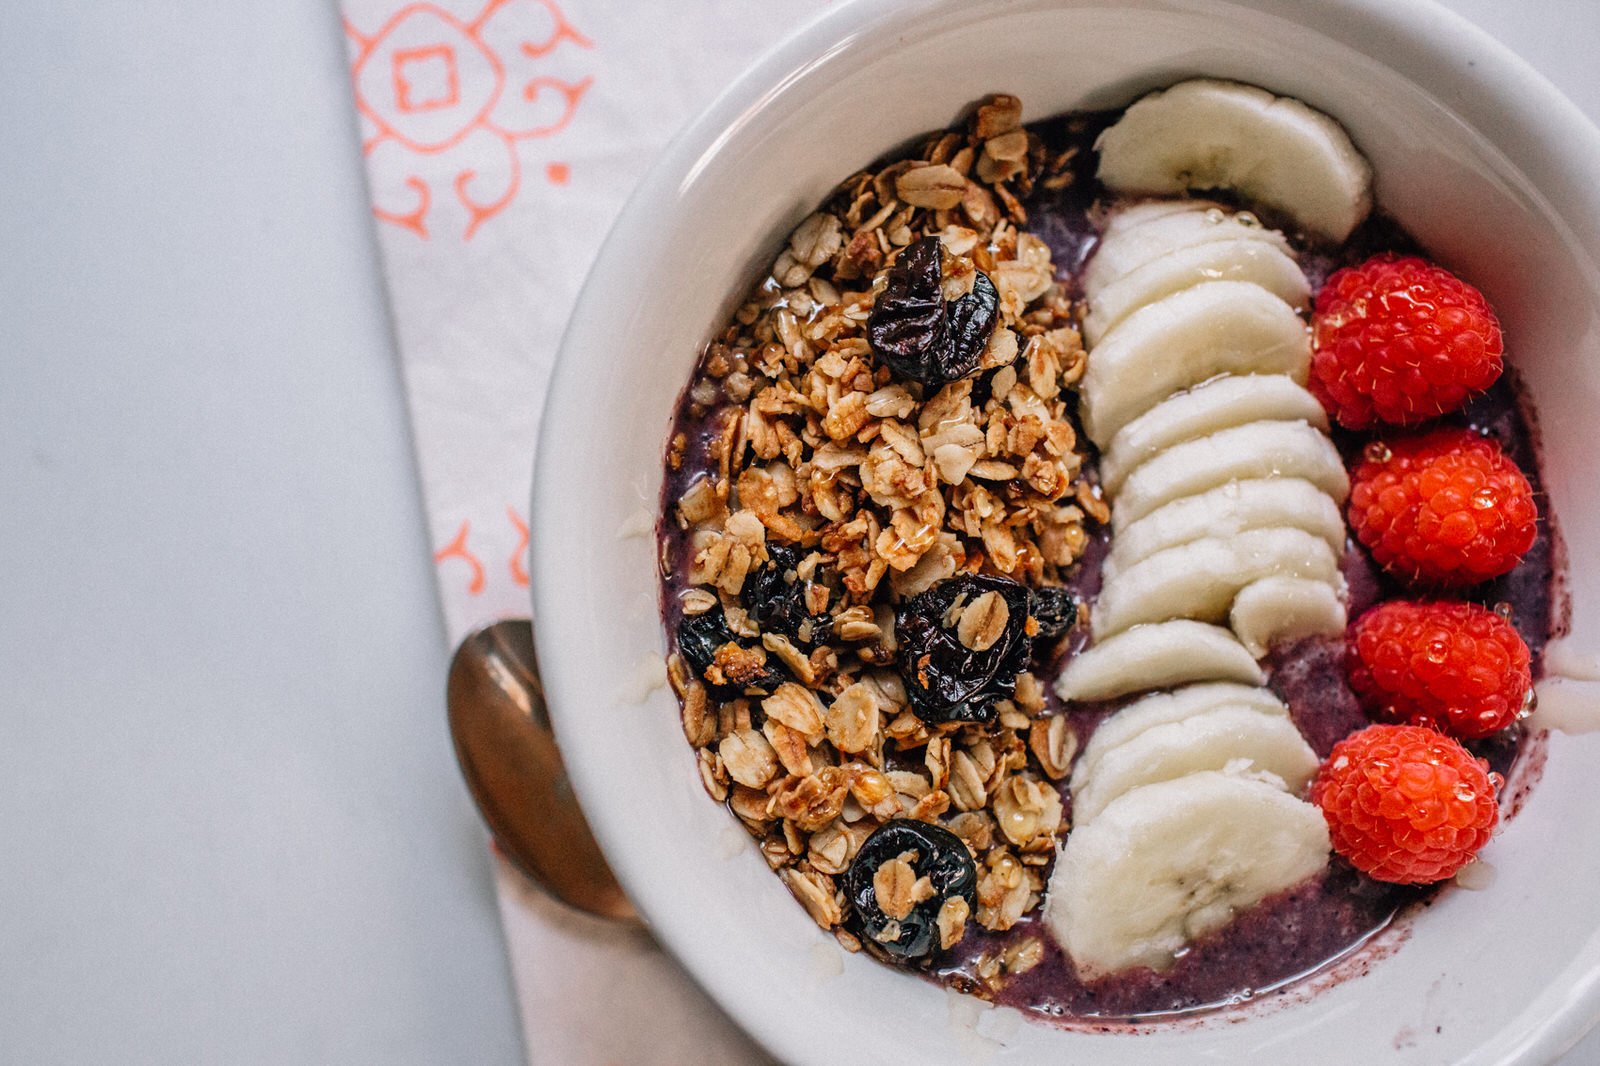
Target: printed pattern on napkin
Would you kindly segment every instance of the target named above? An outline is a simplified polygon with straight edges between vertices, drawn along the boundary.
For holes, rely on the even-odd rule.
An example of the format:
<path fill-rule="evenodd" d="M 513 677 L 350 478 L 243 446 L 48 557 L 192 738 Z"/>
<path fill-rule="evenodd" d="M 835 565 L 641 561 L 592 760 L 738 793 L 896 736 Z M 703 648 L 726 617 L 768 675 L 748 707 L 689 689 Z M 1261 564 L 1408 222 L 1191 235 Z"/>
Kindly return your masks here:
<path fill-rule="evenodd" d="M 563 48 L 593 49 L 593 42 L 576 29 L 553 0 L 491 0 L 466 22 L 432 2 L 413 3 L 400 8 L 369 36 L 347 18 L 344 25 L 355 52 L 352 74 L 357 109 L 363 121 L 363 154 L 386 178 L 372 187 L 386 192 L 398 176 L 410 202 L 387 203 L 375 195 L 373 216 L 428 240 L 434 199 L 448 190 L 467 213 L 464 241 L 514 200 L 524 182 L 518 141 L 550 137 L 568 128 L 594 78 L 588 75 L 573 79 L 545 73 L 547 59 Z M 567 162 L 548 160 L 542 173 L 553 185 L 565 184 L 571 172 Z M 486 161 L 501 166 L 480 169 Z"/>
<path fill-rule="evenodd" d="M 582 279 L 624 198 L 669 138 L 762 51 L 825 8 L 827 0 L 685 0 L 669 4 L 584 0 L 340 0 L 373 215 L 382 253 L 447 629 L 452 644 L 478 625 L 528 612 L 527 507 L 537 423 L 557 345 Z M 716 1066 L 766 1061 L 760 1053 L 647 937 L 575 914 L 537 893 L 500 864 L 497 887 L 530 1060 L 536 1064 L 652 1066 L 688 1062 Z"/>

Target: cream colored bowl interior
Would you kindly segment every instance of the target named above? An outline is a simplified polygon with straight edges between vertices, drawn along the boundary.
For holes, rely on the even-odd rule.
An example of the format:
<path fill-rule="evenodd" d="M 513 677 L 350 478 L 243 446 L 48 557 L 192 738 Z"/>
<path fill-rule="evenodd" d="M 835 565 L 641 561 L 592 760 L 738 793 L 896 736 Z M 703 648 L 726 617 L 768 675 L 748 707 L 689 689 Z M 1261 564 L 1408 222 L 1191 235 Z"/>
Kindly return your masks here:
<path fill-rule="evenodd" d="M 1409 926 L 1409 939 L 1361 975 L 1318 992 L 1136 1036 L 1066 1031 L 988 1011 L 972 1032 L 941 989 L 859 957 L 844 957 L 793 902 L 731 817 L 704 794 L 669 691 L 640 684 L 665 644 L 656 609 L 655 541 L 638 533 L 655 511 L 671 408 L 703 343 L 795 224 L 840 178 L 918 133 L 950 122 L 968 101 L 995 90 L 1021 95 L 1028 120 L 1075 108 L 1123 105 L 1140 91 L 1196 74 L 1238 78 L 1300 97 L 1342 119 L 1377 168 L 1379 200 L 1439 257 L 1482 287 L 1503 316 L 1513 358 L 1539 405 L 1548 491 L 1572 556 L 1573 633 L 1580 644 L 1600 646 L 1597 575 L 1585 566 L 1600 535 L 1593 446 L 1600 413 L 1599 137 L 1555 91 L 1479 33 L 1428 4 L 1186 0 L 995 2 L 859 0 L 835 10 L 764 60 L 675 143 L 629 205 L 593 270 L 563 346 L 540 443 L 534 502 L 534 583 L 540 654 L 562 744 L 581 800 L 626 886 L 663 941 L 737 1020 L 788 1062 L 1272 1062 L 1544 1062 L 1584 1031 L 1600 1003 L 1600 826 L 1596 815 L 1600 738 L 1554 736 L 1542 782 L 1488 852 L 1498 875 L 1485 891 L 1450 890 Z"/>

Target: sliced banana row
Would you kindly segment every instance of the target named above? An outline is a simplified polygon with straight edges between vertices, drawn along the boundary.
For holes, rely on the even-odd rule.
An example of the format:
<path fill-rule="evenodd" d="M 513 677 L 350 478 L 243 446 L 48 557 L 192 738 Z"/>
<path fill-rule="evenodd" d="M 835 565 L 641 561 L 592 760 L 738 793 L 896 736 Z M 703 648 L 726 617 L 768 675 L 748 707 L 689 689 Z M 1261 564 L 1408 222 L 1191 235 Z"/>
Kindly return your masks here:
<path fill-rule="evenodd" d="M 1083 977 L 1092 979 L 1137 966 L 1167 969 L 1187 944 L 1224 926 L 1236 913 L 1313 876 L 1326 865 L 1331 843 L 1318 808 L 1299 798 L 1319 762 L 1264 679 L 1257 661 L 1276 640 L 1343 630 L 1346 609 L 1339 562 L 1346 536 L 1339 508 L 1350 486 L 1320 405 L 1304 388 L 1310 353 L 1302 312 L 1310 291 L 1285 239 L 1247 215 L 1199 201 L 1157 201 L 1126 208 L 1110 219 L 1085 277 L 1085 337 L 1092 349 L 1082 388 L 1084 428 L 1102 451 L 1102 485 L 1112 500 L 1113 542 L 1091 618 L 1094 644 L 1068 662 L 1056 685 L 1063 698 L 1090 702 L 1153 689 L 1100 724 L 1076 763 L 1070 783 L 1074 822 L 1052 876 L 1045 919 Z M 1313 232 L 1342 239 L 1370 207 L 1369 170 L 1337 124 L 1301 104 L 1229 82 L 1184 83 L 1137 103 L 1101 137 L 1101 177 L 1110 187 L 1160 193 L 1220 185 L 1238 189 L 1287 212 Z"/>

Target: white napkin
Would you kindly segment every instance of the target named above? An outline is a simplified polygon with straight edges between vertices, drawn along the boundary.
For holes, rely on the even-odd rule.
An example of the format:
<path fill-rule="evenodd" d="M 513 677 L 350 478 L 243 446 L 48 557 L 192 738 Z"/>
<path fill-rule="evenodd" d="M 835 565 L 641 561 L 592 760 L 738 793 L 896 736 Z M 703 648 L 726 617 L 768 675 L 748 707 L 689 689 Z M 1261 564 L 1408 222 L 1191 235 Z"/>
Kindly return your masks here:
<path fill-rule="evenodd" d="M 527 613 L 526 512 L 536 425 L 560 333 L 589 263 L 626 195 L 669 137 L 761 51 L 822 8 L 826 0 L 684 0 L 668 4 L 594 0 L 341 0 L 369 185 L 409 400 L 447 628 L 452 645 L 479 624 Z M 497 883 L 530 1060 L 541 1065 L 762 1062 L 761 1054 L 647 937 L 572 913 L 500 866 Z"/>

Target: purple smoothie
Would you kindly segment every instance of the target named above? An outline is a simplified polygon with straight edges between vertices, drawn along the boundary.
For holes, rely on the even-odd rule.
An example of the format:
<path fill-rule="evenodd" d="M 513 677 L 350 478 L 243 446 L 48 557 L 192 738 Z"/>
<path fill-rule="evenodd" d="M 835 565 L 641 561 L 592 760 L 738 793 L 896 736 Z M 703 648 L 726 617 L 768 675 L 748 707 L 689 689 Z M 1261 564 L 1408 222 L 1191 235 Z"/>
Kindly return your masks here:
<path fill-rule="evenodd" d="M 1355 951 L 1407 907 L 1426 903 L 1438 888 L 1397 886 L 1372 881 L 1335 857 L 1323 875 L 1240 914 L 1226 928 L 1190 946 L 1167 972 L 1136 970 L 1091 983 L 1083 982 L 1043 925 L 1039 907 L 1009 930 L 996 933 L 969 922 L 964 940 L 925 967 L 905 966 L 941 983 L 1062 1024 L 1099 1024 L 1158 1019 L 1260 998 Z M 1075 179 L 1063 189 L 1039 189 L 1026 201 L 1027 229 L 1050 245 L 1061 283 L 1075 294 L 1098 235 L 1095 205 L 1105 194 L 1093 179 L 1095 137 L 1116 115 L 1097 113 L 1058 117 L 1030 125 L 1052 153 L 1076 146 Z M 1266 662 L 1270 687 L 1288 704 L 1293 719 L 1319 757 L 1367 721 L 1345 679 L 1342 639 L 1312 638 L 1273 649 Z M 1533 653 L 1536 679 L 1552 624 L 1553 549 L 1547 511 L 1532 551 L 1512 573 L 1472 590 L 1468 598 L 1492 607 L 1503 604 Z M 693 480 L 716 468 L 724 408 L 697 403 L 690 389 L 680 401 L 661 508 L 664 516 Z M 1496 437 L 1542 497 L 1535 434 L 1510 373 L 1450 421 L 1470 425 Z M 1418 246 L 1392 221 L 1377 214 L 1338 249 L 1301 246 L 1301 263 L 1316 288 L 1334 271 L 1383 250 L 1416 251 Z M 662 612 L 669 635 L 676 632 L 691 550 L 674 522 L 659 525 L 663 563 Z M 1350 586 L 1352 620 L 1373 603 L 1405 594 L 1352 542 L 1342 565 Z M 1467 745 L 1506 776 L 1529 745 L 1520 723 L 1493 738 Z M 1066 584 L 1090 602 L 1097 593 L 1110 532 L 1100 529 Z M 1128 699 L 1074 706 L 1069 714 L 1081 750 L 1099 724 Z M 1037 940 L 1042 959 L 1024 973 L 995 979 L 993 959 Z M 1053 677 L 1087 639 L 1076 631 L 1052 661 L 1032 664 L 1041 677 Z M 1340 431 L 1334 438 L 1348 461 L 1358 455 L 1367 437 Z M 1262 221 L 1293 236 L 1287 220 L 1265 213 Z M 1071 797 L 1064 779 L 1058 786 L 1070 819 Z M 1068 713 L 1051 692 L 1051 713 Z"/>

